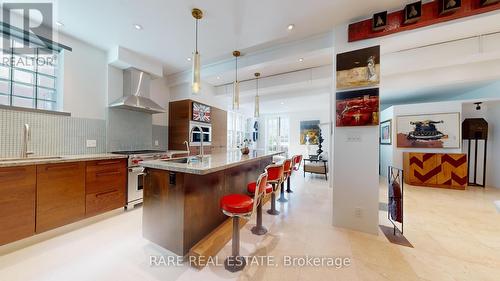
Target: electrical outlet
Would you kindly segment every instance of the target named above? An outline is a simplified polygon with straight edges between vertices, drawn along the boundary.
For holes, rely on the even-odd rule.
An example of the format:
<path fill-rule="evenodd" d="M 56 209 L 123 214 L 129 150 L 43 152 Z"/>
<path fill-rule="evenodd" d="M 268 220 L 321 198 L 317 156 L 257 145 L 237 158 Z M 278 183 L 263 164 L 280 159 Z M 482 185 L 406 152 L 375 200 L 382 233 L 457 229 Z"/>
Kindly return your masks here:
<path fill-rule="evenodd" d="M 362 209 L 358 207 L 359 208 L 355 208 L 355 217 L 360 218 L 362 217 Z"/>
<path fill-rule="evenodd" d="M 155 146 L 159 146 L 159 141 L 157 140 L 155 140 L 154 143 Z"/>
<path fill-rule="evenodd" d="M 97 141 L 95 140 L 86 140 L 86 147 L 89 148 L 95 148 L 97 145 Z"/>

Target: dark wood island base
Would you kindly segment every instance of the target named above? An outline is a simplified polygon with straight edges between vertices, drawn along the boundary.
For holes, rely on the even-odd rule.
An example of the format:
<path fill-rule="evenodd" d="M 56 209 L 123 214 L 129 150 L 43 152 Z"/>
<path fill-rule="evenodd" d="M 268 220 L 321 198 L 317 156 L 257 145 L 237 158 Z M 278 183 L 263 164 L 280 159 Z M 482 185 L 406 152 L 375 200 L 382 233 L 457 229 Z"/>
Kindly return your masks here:
<path fill-rule="evenodd" d="M 266 166 L 272 163 L 272 154 L 252 159 L 246 159 L 240 164 L 231 163 L 229 168 L 205 174 L 197 174 L 186 172 L 179 172 L 145 166 L 147 175 L 145 178 L 144 189 L 143 218 L 143 236 L 152 242 L 180 256 L 185 256 L 193 246 L 226 221 L 227 217 L 222 212 L 219 205 L 220 198 L 228 194 L 237 193 L 246 194 L 247 184 L 257 179 L 259 174 L 263 172 Z"/>

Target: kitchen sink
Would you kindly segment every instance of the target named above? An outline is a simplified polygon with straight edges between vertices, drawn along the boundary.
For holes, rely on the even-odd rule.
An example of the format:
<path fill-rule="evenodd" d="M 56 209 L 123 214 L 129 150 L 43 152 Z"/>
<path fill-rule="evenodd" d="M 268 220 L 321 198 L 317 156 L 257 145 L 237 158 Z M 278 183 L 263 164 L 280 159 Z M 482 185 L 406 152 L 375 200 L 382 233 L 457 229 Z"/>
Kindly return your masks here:
<path fill-rule="evenodd" d="M 200 160 L 196 157 L 186 157 L 182 158 L 166 159 L 162 160 L 163 161 L 177 163 L 185 164 L 190 163 L 197 162 Z"/>
<path fill-rule="evenodd" d="M 62 159 L 62 157 L 58 156 L 47 156 L 43 157 L 37 157 L 19 158 L 8 158 L 0 159 L 0 162 L 7 162 L 16 161 L 14 162 L 23 161 L 27 161 L 46 160 L 53 160 Z"/>

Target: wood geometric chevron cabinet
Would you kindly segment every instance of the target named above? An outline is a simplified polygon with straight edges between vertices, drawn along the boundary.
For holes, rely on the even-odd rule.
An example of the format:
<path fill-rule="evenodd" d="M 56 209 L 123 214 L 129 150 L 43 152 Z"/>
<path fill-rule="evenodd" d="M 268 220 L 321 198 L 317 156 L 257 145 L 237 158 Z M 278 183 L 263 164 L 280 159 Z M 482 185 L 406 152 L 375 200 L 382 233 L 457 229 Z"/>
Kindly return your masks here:
<path fill-rule="evenodd" d="M 467 158 L 467 154 L 445 154 L 423 153 L 417 153 L 409 152 L 404 154 L 404 163 L 405 183 L 416 186 L 427 186 L 431 187 L 455 189 L 463 190 L 467 187 L 468 181 Z"/>

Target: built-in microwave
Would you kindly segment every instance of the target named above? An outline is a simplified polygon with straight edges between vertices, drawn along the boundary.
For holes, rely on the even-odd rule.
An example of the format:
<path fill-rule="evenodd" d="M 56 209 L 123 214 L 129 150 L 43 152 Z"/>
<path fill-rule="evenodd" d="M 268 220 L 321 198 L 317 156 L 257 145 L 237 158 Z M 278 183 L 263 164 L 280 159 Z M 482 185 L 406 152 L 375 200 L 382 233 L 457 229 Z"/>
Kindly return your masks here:
<path fill-rule="evenodd" d="M 200 122 L 191 121 L 190 124 L 190 145 L 193 146 L 197 146 L 201 145 L 201 140 L 203 137 L 203 142 L 204 146 L 207 145 L 211 145 L 212 137 L 212 129 L 211 124 L 204 123 Z M 200 133 L 200 129 L 201 127 L 201 131 Z"/>

